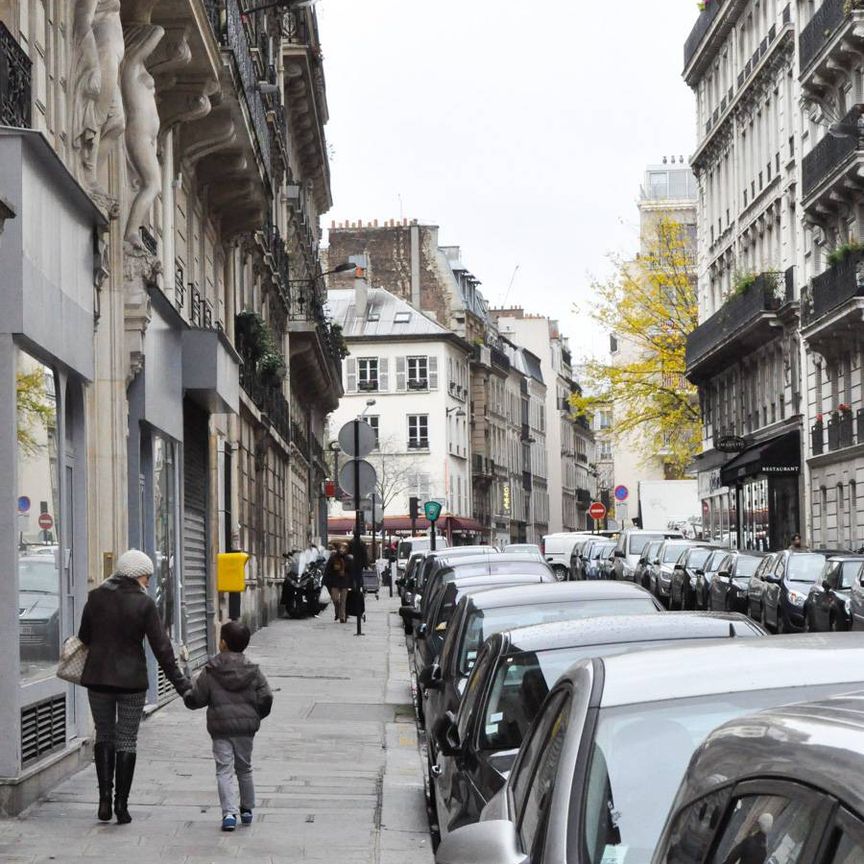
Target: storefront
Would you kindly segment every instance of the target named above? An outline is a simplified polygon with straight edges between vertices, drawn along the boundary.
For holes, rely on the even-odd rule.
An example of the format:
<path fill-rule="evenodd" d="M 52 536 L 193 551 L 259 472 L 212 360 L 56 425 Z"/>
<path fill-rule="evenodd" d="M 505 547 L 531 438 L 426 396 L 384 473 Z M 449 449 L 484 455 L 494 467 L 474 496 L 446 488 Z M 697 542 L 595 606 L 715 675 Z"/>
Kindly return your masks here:
<path fill-rule="evenodd" d="M 83 746 L 89 726 L 84 691 L 55 678 L 56 659 L 63 640 L 76 631 L 88 590 L 88 446 L 85 418 L 85 391 L 95 376 L 94 340 L 96 249 L 105 221 L 41 136 L 27 130 L 0 130 L 0 188 L 14 216 L 6 219 L 0 242 L 0 483 L 5 496 L 0 518 L 0 604 L 0 633 L 6 646 L 0 666 L 0 813 L 16 813 L 84 760 Z"/>
<path fill-rule="evenodd" d="M 698 472 L 698 487 L 702 510 L 702 540 L 736 549 L 738 542 L 737 525 L 737 503 L 735 491 L 724 485 L 721 479 L 721 467 L 717 467 Z"/>
<path fill-rule="evenodd" d="M 734 507 L 730 500 L 730 524 L 735 524 L 739 548 L 765 551 L 782 549 L 788 546 L 792 535 L 800 530 L 800 507 L 799 484 L 801 470 L 800 431 L 794 430 L 748 447 L 720 468 L 720 483 L 732 491 Z"/>

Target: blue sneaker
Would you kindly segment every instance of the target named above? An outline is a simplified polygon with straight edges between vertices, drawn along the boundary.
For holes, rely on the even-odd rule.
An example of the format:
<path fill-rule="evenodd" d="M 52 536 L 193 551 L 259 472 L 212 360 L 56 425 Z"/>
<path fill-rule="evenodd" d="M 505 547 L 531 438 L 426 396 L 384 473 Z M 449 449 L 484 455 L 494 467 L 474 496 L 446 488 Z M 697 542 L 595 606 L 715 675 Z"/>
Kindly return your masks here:
<path fill-rule="evenodd" d="M 241 823 L 244 825 L 251 825 L 253 820 L 253 814 L 252 810 L 246 809 L 241 808 L 240 815 Z"/>
<path fill-rule="evenodd" d="M 221 829 L 222 831 L 231 832 L 235 830 L 237 822 L 236 816 L 233 814 L 223 814 Z"/>

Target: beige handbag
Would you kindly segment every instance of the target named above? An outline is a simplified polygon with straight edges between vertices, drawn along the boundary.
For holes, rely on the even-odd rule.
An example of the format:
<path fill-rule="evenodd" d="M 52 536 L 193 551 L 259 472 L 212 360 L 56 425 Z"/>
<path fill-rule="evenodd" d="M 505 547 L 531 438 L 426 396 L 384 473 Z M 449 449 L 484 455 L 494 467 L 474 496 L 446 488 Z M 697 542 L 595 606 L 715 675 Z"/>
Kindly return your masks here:
<path fill-rule="evenodd" d="M 74 684 L 80 684 L 88 654 L 88 647 L 74 634 L 65 640 L 61 652 L 56 673 L 57 677 Z"/>

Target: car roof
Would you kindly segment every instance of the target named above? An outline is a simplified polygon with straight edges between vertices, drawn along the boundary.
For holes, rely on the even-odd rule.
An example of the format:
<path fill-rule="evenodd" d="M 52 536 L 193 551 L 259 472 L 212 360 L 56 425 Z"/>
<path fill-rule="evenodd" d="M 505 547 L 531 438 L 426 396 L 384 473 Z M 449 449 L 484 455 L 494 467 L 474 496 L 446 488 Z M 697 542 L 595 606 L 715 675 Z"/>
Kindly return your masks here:
<path fill-rule="evenodd" d="M 544 574 L 497 574 L 493 573 L 480 575 L 474 574 L 449 580 L 446 585 L 455 585 L 459 593 L 466 589 L 471 589 L 484 585 L 488 586 L 501 587 L 512 585 L 541 584 Z"/>
<path fill-rule="evenodd" d="M 733 554 L 741 556 L 746 556 L 759 558 L 763 558 L 772 553 L 759 550 L 741 549 L 728 550 Z"/>
<path fill-rule="evenodd" d="M 528 562 L 535 563 L 539 560 L 536 554 L 528 552 L 510 552 L 506 553 L 497 553 L 494 557 L 496 563 L 519 562 Z M 468 566 L 480 563 L 488 563 L 489 558 L 489 554 L 480 554 L 482 555 L 457 557 L 452 562 L 448 562 L 445 557 L 444 562 L 455 570 L 463 566 Z"/>
<path fill-rule="evenodd" d="M 855 632 L 826 634 L 796 634 L 765 639 L 733 639 L 716 646 L 684 646 L 604 659 L 604 684 L 601 702 L 603 706 L 626 705 L 717 694 L 847 682 L 851 685 L 864 681 L 864 668 L 861 663 L 864 636 Z"/>
<path fill-rule="evenodd" d="M 829 555 L 827 561 L 864 561 L 864 556 L 858 554 L 848 553 L 847 554 Z"/>
<path fill-rule="evenodd" d="M 652 595 L 641 587 L 631 583 L 599 581 L 582 581 L 578 582 L 558 582 L 509 588 L 503 588 L 486 591 L 472 598 L 471 603 L 478 610 L 518 605 L 552 603 L 568 600 L 588 600 L 640 598 L 650 599 Z"/>
<path fill-rule="evenodd" d="M 802 779 L 834 796 L 860 814 L 864 814 L 864 691 L 857 692 L 813 702 L 795 704 L 765 710 L 729 721 L 714 730 L 696 752 L 678 795 L 676 808 L 716 787 L 718 778 L 724 778 L 724 785 L 753 777 L 785 778 L 800 783 Z"/>
<path fill-rule="evenodd" d="M 722 638 L 730 636 L 730 624 L 740 632 L 746 630 L 746 635 L 754 635 L 754 630 L 746 616 L 739 613 L 668 612 L 616 616 L 606 615 L 568 621 L 544 623 L 513 629 L 503 634 L 510 650 L 525 652 L 577 646 L 617 644 L 679 638 Z"/>

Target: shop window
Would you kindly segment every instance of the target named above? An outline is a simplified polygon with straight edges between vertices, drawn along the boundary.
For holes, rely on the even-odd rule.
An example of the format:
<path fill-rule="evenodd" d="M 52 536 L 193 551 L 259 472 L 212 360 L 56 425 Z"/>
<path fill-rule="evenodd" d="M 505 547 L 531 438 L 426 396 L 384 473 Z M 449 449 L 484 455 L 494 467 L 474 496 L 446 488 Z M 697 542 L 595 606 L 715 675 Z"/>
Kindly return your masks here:
<path fill-rule="evenodd" d="M 55 377 L 53 370 L 24 352 L 19 350 L 16 374 L 17 421 L 18 576 L 20 678 L 27 683 L 54 675 L 60 644 L 60 581 L 58 544 L 59 516 L 58 434 Z"/>

